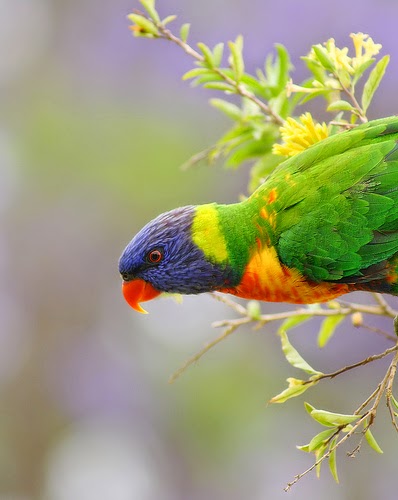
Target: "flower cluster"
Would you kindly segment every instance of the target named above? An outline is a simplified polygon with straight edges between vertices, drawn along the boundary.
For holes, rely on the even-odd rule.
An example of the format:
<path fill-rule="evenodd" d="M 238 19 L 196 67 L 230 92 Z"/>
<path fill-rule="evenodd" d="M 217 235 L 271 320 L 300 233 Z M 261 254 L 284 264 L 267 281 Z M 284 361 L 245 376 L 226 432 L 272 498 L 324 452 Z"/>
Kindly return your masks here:
<path fill-rule="evenodd" d="M 331 69 L 338 73 L 341 71 L 347 71 L 350 75 L 354 75 L 361 66 L 370 62 L 374 56 L 378 54 L 382 48 L 382 44 L 376 44 L 369 35 L 360 32 L 358 33 L 351 33 L 350 36 L 353 41 L 355 52 L 355 56 L 351 58 L 348 54 L 349 49 L 345 47 L 341 49 L 336 47 L 335 40 L 331 38 L 323 44 L 318 44 L 312 48 L 307 58 L 315 62 L 319 62 L 319 51 L 326 51 L 326 55 L 330 59 Z"/>
<path fill-rule="evenodd" d="M 286 91 L 289 98 L 292 93 L 303 93 L 303 102 L 318 96 L 323 96 L 328 102 L 327 111 L 339 114 L 338 121 L 342 123 L 350 123 L 343 117 L 344 113 L 351 113 L 350 124 L 354 124 L 358 118 L 362 123 L 367 121 L 366 112 L 373 98 L 374 93 L 381 81 L 389 62 L 389 55 L 385 56 L 376 62 L 376 57 L 382 48 L 381 44 L 375 43 L 369 34 L 360 33 L 351 33 L 355 54 L 351 56 L 347 47 L 340 48 L 336 46 L 335 40 L 331 37 L 326 43 L 313 45 L 308 55 L 303 58 L 314 78 L 301 85 L 297 85 L 288 80 Z M 374 63 L 376 63 L 370 72 L 366 81 L 362 88 L 362 95 L 358 100 L 356 86 L 358 81 Z"/>
<path fill-rule="evenodd" d="M 355 56 L 352 60 L 352 66 L 354 69 L 359 68 L 362 64 L 366 63 L 371 60 L 374 56 L 378 55 L 383 45 L 374 43 L 373 39 L 367 34 L 359 32 L 360 33 L 352 33 L 350 36 L 353 40 L 355 51 Z"/>
<path fill-rule="evenodd" d="M 298 121 L 291 117 L 287 118 L 286 122 L 280 129 L 280 131 L 283 142 L 282 144 L 274 144 L 273 149 L 274 154 L 285 156 L 292 156 L 306 149 L 310 146 L 324 139 L 329 135 L 326 123 L 315 123 L 312 116 L 308 111 L 299 117 Z"/>

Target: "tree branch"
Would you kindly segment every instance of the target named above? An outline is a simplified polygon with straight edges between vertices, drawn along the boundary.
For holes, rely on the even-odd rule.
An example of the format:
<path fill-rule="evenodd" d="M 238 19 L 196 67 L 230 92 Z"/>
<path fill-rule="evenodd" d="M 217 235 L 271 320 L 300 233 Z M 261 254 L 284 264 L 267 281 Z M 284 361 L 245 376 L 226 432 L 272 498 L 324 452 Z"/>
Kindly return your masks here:
<path fill-rule="evenodd" d="M 245 86 L 231 78 L 221 69 L 216 67 L 210 69 L 227 83 L 233 87 L 238 94 L 254 103 L 265 115 L 269 116 L 274 123 L 279 126 L 284 124 L 283 118 L 273 110 L 264 102 L 251 92 L 247 90 Z M 188 44 L 172 33 L 172 31 L 167 28 L 161 23 L 155 23 L 161 38 L 171 41 L 180 47 L 186 53 L 202 64 L 205 60 L 203 56 Z"/>
<path fill-rule="evenodd" d="M 287 491 L 303 477 L 312 471 L 325 460 L 329 458 L 332 452 L 336 450 L 352 436 L 354 435 L 363 423 L 364 427 L 360 434 L 365 435 L 366 431 L 373 425 L 380 402 L 384 393 L 386 393 L 387 405 L 389 400 L 389 390 L 392 386 L 396 372 L 398 361 L 398 344 L 393 347 L 395 348 L 391 348 L 380 355 L 377 355 L 379 359 L 392 352 L 397 351 L 384 377 L 370 397 L 363 403 L 360 406 L 354 413 L 359 415 L 366 406 L 374 399 L 373 406 L 358 419 L 351 427 L 342 438 L 317 460 L 307 469 L 303 472 L 296 475 L 292 481 L 287 484 L 284 490 Z M 343 430 L 347 430 L 348 425 L 341 425 L 332 437 L 340 434 Z M 394 418 L 392 415 L 393 424 L 398 432 L 398 427 Z M 358 450 L 361 443 L 354 449 Z"/>
<path fill-rule="evenodd" d="M 394 346 L 388 349 L 381 353 L 367 357 L 361 361 L 355 363 L 344 367 L 333 372 L 328 374 L 323 374 L 312 377 L 304 383 L 313 383 L 313 382 L 328 378 L 332 379 L 341 374 L 372 362 L 381 359 L 394 352 L 398 350 L 398 345 L 394 345 Z"/>

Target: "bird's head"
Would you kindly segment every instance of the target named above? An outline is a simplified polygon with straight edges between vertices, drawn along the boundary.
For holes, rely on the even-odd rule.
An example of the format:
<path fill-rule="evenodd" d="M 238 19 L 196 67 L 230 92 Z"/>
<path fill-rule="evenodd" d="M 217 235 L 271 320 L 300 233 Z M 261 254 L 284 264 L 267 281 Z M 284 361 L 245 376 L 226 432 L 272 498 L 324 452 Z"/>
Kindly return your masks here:
<path fill-rule="evenodd" d="M 123 281 L 122 288 L 124 297 L 131 307 L 140 312 L 147 312 L 140 306 L 140 302 L 151 300 L 163 292 L 187 294 L 195 294 L 217 290 L 230 283 L 232 279 L 233 272 L 228 262 L 218 263 L 206 257 L 205 253 L 195 242 L 193 231 L 197 231 L 192 223 L 197 215 L 197 207 L 191 206 L 185 206 L 160 215 L 145 226 L 129 243 L 122 254 L 119 261 L 119 271 Z"/>

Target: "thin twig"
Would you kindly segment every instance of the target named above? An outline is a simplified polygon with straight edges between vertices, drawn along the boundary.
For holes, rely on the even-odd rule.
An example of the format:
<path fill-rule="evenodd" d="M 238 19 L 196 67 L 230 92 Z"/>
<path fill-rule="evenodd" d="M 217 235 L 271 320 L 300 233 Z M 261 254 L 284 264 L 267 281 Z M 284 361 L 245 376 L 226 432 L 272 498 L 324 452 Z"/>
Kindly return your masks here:
<path fill-rule="evenodd" d="M 386 389 L 386 402 L 390 415 L 392 424 L 398 433 L 398 425 L 396 419 L 395 412 L 392 406 L 391 400 L 392 398 L 392 390 L 393 384 L 397 369 L 398 359 L 398 351 L 394 357 L 393 361 L 390 366 L 390 375 Z"/>
<path fill-rule="evenodd" d="M 314 383 L 312 382 L 328 378 L 332 379 L 339 375 L 348 371 L 367 364 L 385 357 L 393 352 L 398 350 L 398 345 L 394 345 L 393 347 L 387 349 L 383 352 L 375 355 L 370 356 L 360 361 L 350 365 L 348 365 L 331 373 L 318 375 L 303 383 Z"/>
<path fill-rule="evenodd" d="M 362 403 L 361 404 L 353 414 L 361 414 L 362 410 L 364 410 L 369 404 L 376 396 L 381 387 L 381 383 L 379 383 L 379 384 L 376 388 L 366 400 Z"/>
<path fill-rule="evenodd" d="M 357 100 L 354 94 L 351 90 L 344 86 L 344 85 L 339 77 L 340 76 L 336 73 L 335 75 L 337 78 L 343 90 L 351 100 L 355 109 L 355 113 L 363 123 L 369 122 L 363 110 Z"/>
<path fill-rule="evenodd" d="M 365 324 L 360 325 L 365 329 L 371 332 L 376 333 L 382 336 L 386 339 L 390 341 L 395 343 L 397 340 L 397 338 L 385 331 L 379 328 Z"/>
<path fill-rule="evenodd" d="M 199 152 L 192 156 L 181 166 L 181 170 L 185 171 L 192 167 L 194 165 L 196 165 L 203 160 L 205 160 L 209 157 L 210 153 L 214 150 L 214 146 L 211 146 Z"/>
<path fill-rule="evenodd" d="M 231 325 L 230 327 L 225 329 L 220 336 L 213 340 L 209 342 L 198 352 L 194 355 L 187 359 L 183 365 L 170 376 L 169 381 L 170 384 L 175 382 L 182 374 L 190 366 L 196 362 L 213 347 L 223 340 L 237 329 L 239 325 Z"/>
<path fill-rule="evenodd" d="M 219 68 L 213 66 L 212 70 L 221 78 L 235 89 L 237 93 L 253 102 L 268 116 L 269 116 L 276 125 L 280 126 L 284 124 L 283 118 L 279 115 L 253 93 L 247 90 L 245 86 L 232 79 Z M 199 62 L 203 63 L 205 60 L 203 56 L 188 44 L 175 35 L 161 23 L 157 23 L 156 25 L 162 37 L 176 44 L 181 48 L 189 55 Z"/>
<path fill-rule="evenodd" d="M 378 293 L 372 293 L 372 294 L 376 301 L 386 314 L 387 315 L 393 317 L 397 316 L 397 311 L 394 311 L 392 308 L 385 299 L 382 294 Z"/>
<path fill-rule="evenodd" d="M 240 315 L 245 316 L 247 316 L 247 309 L 237 302 L 231 300 L 228 296 L 215 293 L 210 293 L 210 296 L 217 301 L 218 301 L 225 304 L 226 305 L 231 308 Z"/>
<path fill-rule="evenodd" d="M 332 125 L 344 128 L 348 130 L 355 128 L 359 125 L 355 124 L 352 124 L 344 122 L 333 120 L 329 122 L 329 125 Z"/>
<path fill-rule="evenodd" d="M 248 320 L 251 321 L 256 321 L 260 327 L 267 323 L 287 319 L 293 317 L 305 315 L 308 316 L 326 316 L 347 315 L 353 312 L 350 308 L 334 309 L 313 309 L 302 308 L 290 311 L 285 311 L 280 313 L 264 314 L 260 316 L 258 320 L 254 320 L 249 317 Z M 225 319 L 227 320 L 216 321 L 211 325 L 215 328 L 224 327 L 237 322 L 242 322 L 242 319 L 234 320 Z"/>
<path fill-rule="evenodd" d="M 397 316 L 398 312 L 390 307 L 386 308 L 380 305 L 378 306 L 365 305 L 356 303 L 346 302 L 339 299 L 338 302 L 342 307 L 351 309 L 351 312 L 361 312 L 366 314 L 377 315 L 388 316 L 393 318 Z"/>
<path fill-rule="evenodd" d="M 304 315 L 312 317 L 318 316 L 325 317 L 340 315 L 347 316 L 355 312 L 361 312 L 376 315 L 390 315 L 395 311 L 386 309 L 384 305 L 374 306 L 369 306 L 358 304 L 340 304 L 341 307 L 336 309 L 320 309 L 300 308 L 295 310 L 278 313 L 266 314 L 260 315 L 259 319 L 255 319 L 248 315 L 247 309 L 237 302 L 224 295 L 212 293 L 212 298 L 223 303 L 232 309 L 241 316 L 240 318 L 220 320 L 212 323 L 212 328 L 225 328 L 224 332 L 214 340 L 206 344 L 205 347 L 189 358 L 171 377 L 169 381 L 172 383 L 189 367 L 196 362 L 213 347 L 223 340 L 241 326 L 254 322 L 257 329 L 268 323 Z M 369 357 L 357 363 L 345 367 L 330 374 L 325 374 L 319 377 L 319 379 L 332 378 L 344 372 L 369 363 L 383 357 L 396 350 L 395 346 L 380 354 Z"/>

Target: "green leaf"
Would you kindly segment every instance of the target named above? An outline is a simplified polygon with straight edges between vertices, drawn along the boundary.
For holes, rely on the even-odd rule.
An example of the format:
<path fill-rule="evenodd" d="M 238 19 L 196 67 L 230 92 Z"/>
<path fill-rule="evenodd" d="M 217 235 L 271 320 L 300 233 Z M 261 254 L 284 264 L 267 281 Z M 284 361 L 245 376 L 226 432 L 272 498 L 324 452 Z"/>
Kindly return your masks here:
<path fill-rule="evenodd" d="M 235 92 L 235 88 L 232 86 L 224 82 L 219 82 L 215 81 L 213 82 L 206 83 L 202 86 L 205 88 L 223 91 L 231 93 Z"/>
<path fill-rule="evenodd" d="M 319 448 L 320 446 L 324 446 L 328 443 L 330 438 L 336 431 L 334 428 L 332 429 L 327 429 L 321 432 L 312 438 L 309 444 L 308 445 L 309 451 L 312 452 Z"/>
<path fill-rule="evenodd" d="M 142 5 L 143 5 L 145 9 L 149 8 L 154 9 L 155 7 L 155 0 L 139 0 Z"/>
<path fill-rule="evenodd" d="M 310 315 L 296 315 L 298 316 L 293 316 L 285 320 L 280 327 L 280 330 L 286 331 L 312 318 L 312 316 Z"/>
<path fill-rule="evenodd" d="M 190 23 L 186 23 L 182 25 L 180 29 L 180 37 L 183 42 L 186 43 L 189 35 L 190 27 Z"/>
<path fill-rule="evenodd" d="M 154 36 L 158 36 L 159 34 L 157 27 L 153 24 L 153 22 L 138 14 L 130 14 L 126 17 L 131 21 L 141 28 L 144 33 L 148 33 Z"/>
<path fill-rule="evenodd" d="M 256 72 L 257 80 L 262 86 L 267 87 L 268 85 L 268 83 L 266 77 L 264 73 L 261 69 L 257 68 L 256 67 Z"/>
<path fill-rule="evenodd" d="M 214 76 L 214 73 L 207 68 L 200 67 L 202 68 L 195 68 L 187 72 L 182 76 L 182 80 L 186 80 L 195 78 L 199 76 L 205 75 Z"/>
<path fill-rule="evenodd" d="M 285 89 L 287 82 L 289 78 L 290 60 L 289 54 L 286 48 L 281 44 L 276 44 L 276 48 L 278 56 L 277 60 L 278 66 L 278 75 L 276 88 L 278 93 Z"/>
<path fill-rule="evenodd" d="M 255 157 L 259 155 L 259 146 L 258 141 L 252 138 L 244 142 L 235 148 L 231 151 L 225 165 L 226 168 L 231 168 L 236 169 L 240 167 L 242 163 Z"/>
<path fill-rule="evenodd" d="M 230 63 L 234 73 L 236 81 L 240 82 L 244 73 L 244 63 L 242 51 L 243 51 L 243 38 L 240 34 L 233 43 L 231 40 L 228 44 L 231 54 L 230 59 Z"/>
<path fill-rule="evenodd" d="M 337 315 L 333 316 L 328 316 L 322 323 L 318 336 L 318 346 L 322 348 L 325 346 L 330 339 L 338 325 L 345 319 L 345 315 Z"/>
<path fill-rule="evenodd" d="M 314 61 L 313 59 L 306 56 L 300 58 L 304 60 L 308 68 L 318 82 L 325 84 L 326 78 L 326 72 L 324 68 L 320 65 L 318 61 Z"/>
<path fill-rule="evenodd" d="M 162 24 L 165 26 L 176 19 L 178 17 L 175 15 L 170 15 L 168 16 L 161 21 L 161 25 Z"/>
<path fill-rule="evenodd" d="M 306 383 L 305 381 L 293 378 L 288 378 L 287 381 L 289 383 L 289 387 L 280 393 L 269 400 L 269 403 L 283 403 L 289 399 L 300 395 L 310 388 L 314 386 L 317 382 L 315 381 Z"/>
<path fill-rule="evenodd" d="M 326 451 L 327 445 L 322 445 L 324 446 L 320 446 L 316 451 L 315 449 L 315 458 L 317 462 L 322 458 Z M 317 479 L 318 477 L 319 479 L 321 469 L 322 461 L 318 463 L 315 470 L 316 470 Z"/>
<path fill-rule="evenodd" d="M 348 102 L 344 100 L 336 100 L 338 101 L 334 101 L 328 105 L 327 110 L 328 111 L 355 111 L 355 108 Z"/>
<path fill-rule="evenodd" d="M 275 88 L 277 84 L 278 77 L 276 64 L 274 62 L 274 58 L 273 54 L 269 54 L 266 58 L 264 68 L 267 82 L 267 86 L 270 88 Z"/>
<path fill-rule="evenodd" d="M 368 428 L 365 433 L 365 437 L 369 445 L 372 449 L 378 453 L 382 454 L 384 452 L 383 451 L 378 444 L 374 437 L 369 428 Z"/>
<path fill-rule="evenodd" d="M 217 147 L 223 149 L 225 156 L 233 150 L 233 149 L 251 139 L 252 135 L 251 131 L 241 124 L 242 123 L 237 122 L 235 126 L 234 126 L 229 130 L 221 137 L 217 143 Z"/>
<path fill-rule="evenodd" d="M 208 73 L 197 77 L 192 83 L 193 86 L 202 85 L 204 88 L 205 84 L 213 82 L 223 82 L 222 78 L 221 77 L 210 70 L 208 70 Z"/>
<path fill-rule="evenodd" d="M 255 77 L 246 73 L 244 74 L 243 74 L 241 79 L 241 83 L 244 83 L 248 90 L 255 94 L 260 96 L 268 100 L 272 95 L 269 90 L 269 88 L 265 87 L 263 83 L 258 81 Z"/>
<path fill-rule="evenodd" d="M 327 88 L 322 88 L 309 93 L 305 93 L 301 94 L 302 96 L 300 100 L 300 105 L 302 105 L 313 99 L 317 97 L 323 96 L 326 100 L 330 94 L 337 91 L 335 89 Z"/>
<path fill-rule="evenodd" d="M 297 449 L 301 451 L 303 451 L 307 453 L 311 452 L 310 451 L 309 448 L 309 444 L 305 444 L 307 445 L 300 445 L 296 446 Z"/>
<path fill-rule="evenodd" d="M 311 417 L 322 425 L 332 427 L 340 426 L 344 426 L 349 424 L 357 420 L 362 416 L 358 415 L 348 415 L 330 412 L 323 410 L 319 410 L 315 409 L 310 412 Z"/>
<path fill-rule="evenodd" d="M 371 58 L 363 63 L 355 70 L 355 74 L 354 75 L 352 85 L 355 86 L 358 81 L 366 70 L 368 68 L 374 63 L 375 59 L 373 58 Z"/>
<path fill-rule="evenodd" d="M 262 156 L 259 160 L 255 162 L 251 169 L 250 174 L 250 180 L 248 189 L 251 194 L 258 186 L 264 182 L 267 175 L 277 167 L 283 160 L 282 156 L 278 156 L 271 153 L 269 153 Z"/>
<path fill-rule="evenodd" d="M 371 72 L 367 81 L 364 86 L 362 97 L 362 108 L 365 113 L 372 100 L 373 96 L 379 85 L 384 75 L 390 59 L 390 58 L 387 54 L 378 62 Z"/>
<path fill-rule="evenodd" d="M 314 370 L 302 357 L 289 341 L 287 334 L 284 330 L 281 330 L 278 332 L 281 338 L 282 349 L 288 362 L 293 366 L 306 372 L 312 375 L 320 375 L 321 372 Z"/>
<path fill-rule="evenodd" d="M 337 74 L 340 81 L 344 88 L 348 88 L 347 89 L 351 87 L 351 77 L 348 71 L 342 68 L 336 70 L 336 74 Z"/>
<path fill-rule="evenodd" d="M 247 140 L 241 143 L 231 154 L 226 164 L 227 167 L 237 168 L 245 161 L 253 158 L 258 157 L 271 151 L 271 148 L 274 142 L 269 142 L 269 138 L 259 126 L 258 130 L 254 127 L 249 132 Z"/>
<path fill-rule="evenodd" d="M 330 445 L 330 449 L 332 449 L 332 450 L 329 456 L 329 468 L 332 475 L 336 483 L 339 483 L 339 480 L 337 470 L 337 465 L 336 461 L 337 451 L 336 444 L 337 440 L 337 436 L 331 441 Z"/>
<path fill-rule="evenodd" d="M 155 5 L 155 0 L 140 0 L 140 2 L 149 15 L 153 21 L 158 22 L 156 23 L 160 22 L 160 18 L 156 10 Z"/>
<path fill-rule="evenodd" d="M 242 107 L 244 114 L 247 119 L 247 126 L 253 129 L 261 129 L 261 131 L 268 130 L 268 131 L 272 129 L 274 135 L 279 136 L 279 129 L 275 125 L 268 123 L 264 120 L 264 115 L 259 109 L 257 104 L 252 102 L 250 99 L 243 97 L 242 100 Z M 243 83 L 245 83 L 247 74 L 245 75 L 242 80 Z"/>
<path fill-rule="evenodd" d="M 292 98 L 288 99 L 286 90 L 282 90 L 279 94 L 269 99 L 268 104 L 269 108 L 276 114 L 279 114 L 282 118 L 286 118 L 292 115 L 294 110 L 295 105 L 295 101 L 297 98 L 297 94 Z"/>
<path fill-rule="evenodd" d="M 214 63 L 213 56 L 212 52 L 208 46 L 201 42 L 200 41 L 197 45 L 200 51 L 202 52 L 204 59 L 205 62 L 209 68 L 213 68 L 215 64 Z"/>
<path fill-rule="evenodd" d="M 304 402 L 305 409 L 310 416 L 312 412 L 313 411 L 317 409 L 309 403 L 308 402 Z"/>
<path fill-rule="evenodd" d="M 286 85 L 289 78 L 289 72 L 291 65 L 289 55 L 285 47 L 279 43 L 275 45 L 277 53 L 275 57 L 271 54 L 267 56 L 264 67 L 265 75 L 261 70 L 257 70 L 257 76 L 263 88 L 265 87 L 274 99 L 282 93 L 286 96 Z"/>
<path fill-rule="evenodd" d="M 355 124 L 356 123 L 358 119 L 358 115 L 356 114 L 352 114 L 350 118 L 350 122 L 351 124 Z"/>
<path fill-rule="evenodd" d="M 213 59 L 215 67 L 219 67 L 221 64 L 223 55 L 224 47 L 224 43 L 218 43 L 213 49 Z"/>
<path fill-rule="evenodd" d="M 329 71 L 333 71 L 335 70 L 333 62 L 330 58 L 328 52 L 324 47 L 319 44 L 317 45 L 313 45 L 312 47 L 316 56 L 318 60 L 325 69 Z"/>
<path fill-rule="evenodd" d="M 222 99 L 212 98 L 214 99 L 210 99 L 210 104 L 221 111 L 232 119 L 236 121 L 241 119 L 242 115 L 242 110 L 236 105 Z"/>
<path fill-rule="evenodd" d="M 394 396 L 393 395 L 392 393 L 391 395 L 391 400 L 396 410 L 398 411 L 398 402 Z"/>

